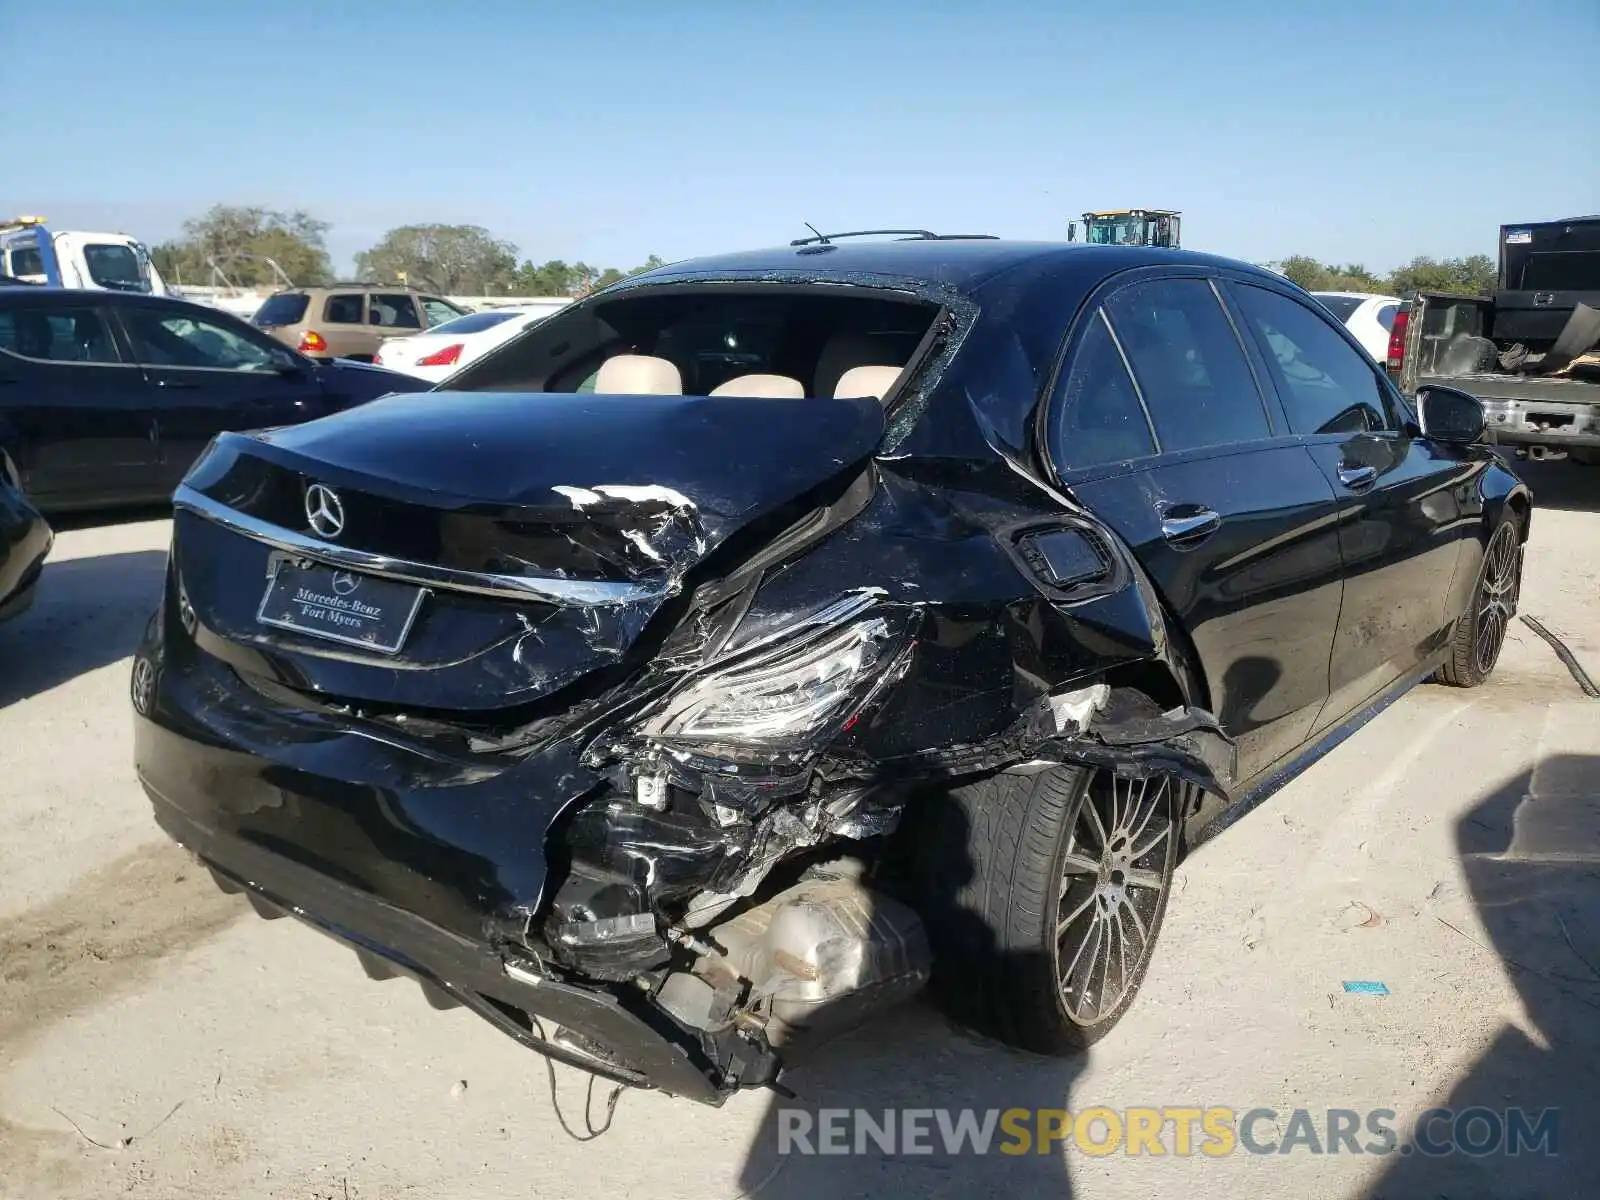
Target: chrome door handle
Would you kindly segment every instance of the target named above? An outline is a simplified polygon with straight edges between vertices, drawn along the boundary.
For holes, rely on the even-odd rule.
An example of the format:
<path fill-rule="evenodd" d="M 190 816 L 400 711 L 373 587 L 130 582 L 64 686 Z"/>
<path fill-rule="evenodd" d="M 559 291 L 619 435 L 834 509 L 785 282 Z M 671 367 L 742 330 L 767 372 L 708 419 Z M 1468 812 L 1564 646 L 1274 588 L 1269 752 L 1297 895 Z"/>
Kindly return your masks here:
<path fill-rule="evenodd" d="M 1341 463 L 1338 469 L 1338 477 L 1341 483 L 1350 488 L 1355 489 L 1365 488 L 1375 482 L 1378 473 L 1376 468 L 1372 466 L 1358 466 Z"/>
<path fill-rule="evenodd" d="M 1194 509 L 1180 515 L 1172 514 L 1162 516 L 1161 529 L 1164 538 L 1173 542 L 1189 540 L 1210 534 L 1221 526 L 1221 516 L 1214 511 L 1206 509 Z"/>

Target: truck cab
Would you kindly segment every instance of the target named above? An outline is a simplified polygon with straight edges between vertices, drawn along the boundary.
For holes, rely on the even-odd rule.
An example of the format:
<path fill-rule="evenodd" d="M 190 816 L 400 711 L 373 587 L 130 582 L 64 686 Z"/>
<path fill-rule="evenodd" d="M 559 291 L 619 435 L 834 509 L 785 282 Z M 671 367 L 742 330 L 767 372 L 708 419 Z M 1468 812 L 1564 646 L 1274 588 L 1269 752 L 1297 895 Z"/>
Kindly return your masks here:
<path fill-rule="evenodd" d="M 0 222 L 0 273 L 28 282 L 57 287 L 125 291 L 159 295 L 171 293 L 152 262 L 147 247 L 125 233 L 50 230 L 42 217 L 25 216 Z"/>

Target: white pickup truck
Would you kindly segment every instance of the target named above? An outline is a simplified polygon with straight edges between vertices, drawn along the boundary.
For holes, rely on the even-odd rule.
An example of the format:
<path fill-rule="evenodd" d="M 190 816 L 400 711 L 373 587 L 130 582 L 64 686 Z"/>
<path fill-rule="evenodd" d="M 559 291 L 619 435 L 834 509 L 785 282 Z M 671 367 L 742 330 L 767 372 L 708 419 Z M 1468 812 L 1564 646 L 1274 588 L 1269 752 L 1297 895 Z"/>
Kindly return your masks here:
<path fill-rule="evenodd" d="M 147 247 L 127 234 L 50 230 L 42 217 L 25 216 L 0 222 L 0 275 L 47 286 L 173 294 L 151 261 Z"/>

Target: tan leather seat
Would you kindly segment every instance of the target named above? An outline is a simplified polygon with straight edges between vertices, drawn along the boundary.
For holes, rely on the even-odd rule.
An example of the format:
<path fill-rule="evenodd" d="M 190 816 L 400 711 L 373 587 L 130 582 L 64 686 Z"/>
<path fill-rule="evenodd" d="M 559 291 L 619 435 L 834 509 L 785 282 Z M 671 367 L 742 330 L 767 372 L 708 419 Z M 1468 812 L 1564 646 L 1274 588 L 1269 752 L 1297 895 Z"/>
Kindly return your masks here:
<path fill-rule="evenodd" d="M 847 371 L 855 367 L 871 365 L 892 365 L 903 366 L 905 361 L 904 351 L 889 338 L 879 335 L 845 332 L 830 337 L 820 351 L 813 381 L 812 395 L 822 397 L 837 396 L 838 385 Z"/>
<path fill-rule="evenodd" d="M 677 367 L 668 360 L 650 356 L 625 354 L 611 357 L 602 364 L 595 378 L 594 392 L 600 394 L 620 394 L 681 395 L 683 391 L 681 375 Z"/>
<path fill-rule="evenodd" d="M 870 397 L 880 400 L 888 393 L 900 375 L 903 367 L 868 365 L 855 367 L 845 371 L 840 378 L 833 394 L 835 398 L 857 398 Z"/>
<path fill-rule="evenodd" d="M 731 396 L 757 398 L 803 398 L 805 394 L 803 386 L 799 380 L 786 376 L 771 374 L 748 374 L 730 379 L 712 390 L 710 396 Z"/>

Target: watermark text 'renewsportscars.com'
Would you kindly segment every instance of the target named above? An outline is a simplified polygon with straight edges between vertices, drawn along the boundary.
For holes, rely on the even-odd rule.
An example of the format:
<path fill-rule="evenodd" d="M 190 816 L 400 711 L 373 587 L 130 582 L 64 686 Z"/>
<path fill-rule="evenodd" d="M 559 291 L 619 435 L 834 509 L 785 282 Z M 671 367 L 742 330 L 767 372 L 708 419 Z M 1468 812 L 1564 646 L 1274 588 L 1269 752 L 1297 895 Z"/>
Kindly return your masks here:
<path fill-rule="evenodd" d="M 1206 1156 L 1311 1154 L 1556 1155 L 1559 1151 L 1559 1109 L 1432 1108 L 1424 1111 L 1400 1134 L 1395 1110 L 1330 1108 L 1326 1110 L 1181 1106 L 1113 1108 L 1096 1106 L 1076 1111 L 1042 1108 L 987 1109 L 913 1108 L 897 1109 L 779 1108 L 777 1119 L 778 1153 L 812 1155 L 1051 1154 L 1066 1148 L 1088 1155 Z"/>

